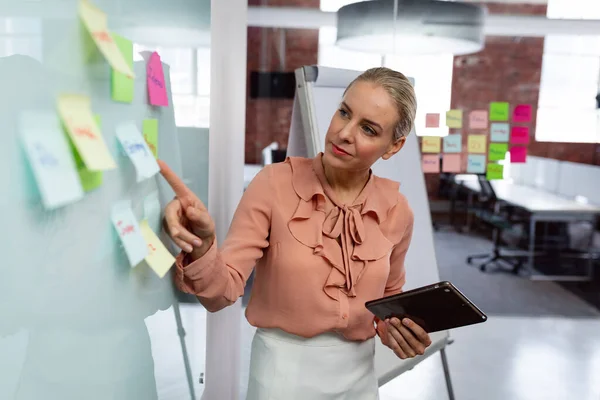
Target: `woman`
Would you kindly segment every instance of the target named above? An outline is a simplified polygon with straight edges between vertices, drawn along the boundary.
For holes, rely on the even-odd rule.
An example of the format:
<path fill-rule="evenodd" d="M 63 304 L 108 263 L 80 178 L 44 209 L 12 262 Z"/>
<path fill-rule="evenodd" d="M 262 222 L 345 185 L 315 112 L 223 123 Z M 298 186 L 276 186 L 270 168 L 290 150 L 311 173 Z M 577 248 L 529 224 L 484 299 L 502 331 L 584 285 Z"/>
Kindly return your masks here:
<path fill-rule="evenodd" d="M 372 175 L 371 167 L 380 158 L 389 159 L 402 148 L 414 122 L 416 107 L 415 93 L 408 79 L 401 73 L 385 68 L 376 68 L 365 71 L 347 87 L 338 111 L 332 118 L 326 137 L 325 150 L 313 159 L 289 158 L 284 162 L 267 166 L 253 180 L 244 194 L 236 211 L 227 237 L 221 248 L 217 249 L 213 222 L 202 202 L 161 162 L 161 171 L 177 195 L 165 208 L 165 225 L 170 236 L 183 251 L 176 261 L 176 283 L 181 290 L 194 294 L 209 311 L 214 312 L 234 303 L 243 294 L 246 281 L 256 265 L 256 273 L 246 316 L 251 325 L 258 327 L 252 346 L 248 399 L 312 399 L 378 399 L 378 386 L 374 368 L 375 334 L 402 359 L 422 354 L 431 341 L 426 332 L 411 320 L 374 321 L 374 316 L 363 306 L 366 301 L 400 292 L 405 281 L 404 259 L 412 236 L 413 215 L 404 196 L 399 193 L 399 183 Z"/>

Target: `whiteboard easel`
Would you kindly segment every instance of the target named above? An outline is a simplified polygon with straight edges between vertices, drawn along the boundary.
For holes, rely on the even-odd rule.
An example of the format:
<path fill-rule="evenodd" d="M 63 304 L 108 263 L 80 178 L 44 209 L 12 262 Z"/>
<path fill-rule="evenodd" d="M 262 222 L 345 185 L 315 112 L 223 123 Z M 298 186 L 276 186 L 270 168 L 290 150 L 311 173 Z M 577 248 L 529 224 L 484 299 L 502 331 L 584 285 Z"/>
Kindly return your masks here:
<path fill-rule="evenodd" d="M 401 182 L 400 191 L 406 196 L 414 214 L 414 228 L 412 241 L 406 259 L 407 281 L 404 290 L 439 282 L 439 276 L 435 254 L 431 217 L 416 134 L 411 132 L 403 149 L 396 155 L 387 161 L 379 160 L 373 167 L 373 172 L 379 176 Z M 314 66 L 306 66 L 296 70 L 296 91 L 287 154 L 289 156 L 313 157 L 322 150 L 326 133 L 331 119 L 339 106 L 345 89 L 350 82 L 359 75 L 360 71 L 347 70 Z M 450 400 L 454 399 L 445 349 L 451 342 L 448 331 L 431 334 L 432 344 L 424 355 L 403 361 L 377 339 L 375 363 L 379 384 L 381 386 L 415 366 L 429 356 L 439 351 L 441 356 L 449 396 Z"/>

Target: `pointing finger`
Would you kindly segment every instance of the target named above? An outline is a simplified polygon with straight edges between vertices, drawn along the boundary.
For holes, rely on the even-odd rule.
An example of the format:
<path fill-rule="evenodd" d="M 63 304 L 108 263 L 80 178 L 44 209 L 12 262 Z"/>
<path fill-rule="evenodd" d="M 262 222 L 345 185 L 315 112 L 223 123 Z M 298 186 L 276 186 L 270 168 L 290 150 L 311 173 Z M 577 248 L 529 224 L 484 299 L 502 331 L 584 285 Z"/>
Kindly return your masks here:
<path fill-rule="evenodd" d="M 184 183 L 172 170 L 166 163 L 161 160 L 156 160 L 160 168 L 160 172 L 167 182 L 171 187 L 175 193 L 176 197 L 183 197 L 192 193 L 188 187 Z"/>

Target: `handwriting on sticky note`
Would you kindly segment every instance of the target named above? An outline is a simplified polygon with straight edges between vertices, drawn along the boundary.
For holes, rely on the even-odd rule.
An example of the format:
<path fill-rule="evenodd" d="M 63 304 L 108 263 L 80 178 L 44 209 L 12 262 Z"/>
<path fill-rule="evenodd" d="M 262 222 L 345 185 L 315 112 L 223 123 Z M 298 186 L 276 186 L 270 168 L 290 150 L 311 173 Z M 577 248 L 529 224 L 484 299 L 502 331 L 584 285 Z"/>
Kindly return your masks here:
<path fill-rule="evenodd" d="M 19 117 L 19 128 L 26 155 L 32 168 L 44 207 L 48 209 L 54 209 L 82 199 L 84 195 L 83 189 L 79 180 L 75 163 L 71 155 L 68 142 L 62 131 L 59 120 L 53 113 L 33 112 L 23 112 Z"/>
<path fill-rule="evenodd" d="M 528 144 L 529 142 L 529 129 L 528 127 L 520 126 L 513 126 L 511 130 L 510 141 L 510 143 L 515 144 Z"/>
<path fill-rule="evenodd" d="M 100 129 L 93 116 L 91 110 L 89 97 L 75 94 L 64 94 L 59 96 L 58 101 L 58 108 L 59 114 L 74 145 L 84 162 L 87 169 L 93 171 L 107 170 L 116 168 L 116 165 L 101 134 Z"/>
<path fill-rule="evenodd" d="M 508 144 L 506 143 L 491 143 L 489 146 L 488 160 L 491 161 L 497 161 L 504 160 L 508 151 Z"/>
<path fill-rule="evenodd" d="M 518 122 L 522 123 L 531 122 L 532 116 L 532 109 L 531 105 L 527 104 L 520 104 L 516 106 L 515 107 L 513 111 L 513 119 L 512 117 L 513 122 Z"/>
<path fill-rule="evenodd" d="M 462 128 L 463 112 L 462 110 L 450 110 L 446 112 L 446 126 L 450 128 Z"/>
<path fill-rule="evenodd" d="M 442 161 L 442 172 L 449 173 L 461 173 L 461 163 L 462 159 L 461 154 L 444 154 Z"/>
<path fill-rule="evenodd" d="M 488 125 L 488 111 L 484 110 L 472 110 L 469 115 L 469 127 L 472 129 L 487 129 Z"/>
<path fill-rule="evenodd" d="M 165 79 L 161 60 L 159 55 L 157 52 L 153 52 L 150 57 L 147 66 L 147 82 L 149 101 L 151 105 L 158 106 L 168 106 L 168 97 L 166 89 Z"/>
<path fill-rule="evenodd" d="M 460 153 L 462 150 L 462 136 L 459 132 L 458 134 L 451 134 L 443 138 L 443 149 L 444 153 Z"/>
<path fill-rule="evenodd" d="M 473 155 L 469 154 L 467 161 L 467 173 L 478 174 L 483 174 L 486 170 L 486 159 L 484 155 Z"/>
<path fill-rule="evenodd" d="M 156 235 L 149 226 L 147 220 L 143 220 L 140 224 L 140 228 L 149 250 L 149 252 L 145 259 L 148 264 L 160 278 L 164 277 L 174 263 L 175 259 Z"/>
<path fill-rule="evenodd" d="M 119 102 L 130 103 L 133 101 L 134 93 L 134 87 L 135 81 L 130 77 L 114 69 L 111 69 L 111 91 L 112 99 Z M 133 43 L 127 39 L 112 32 L 112 36 L 115 43 L 123 57 L 129 67 L 133 70 Z"/>
<path fill-rule="evenodd" d="M 422 158 L 422 162 L 423 172 L 426 173 L 439 173 L 440 171 L 440 160 L 438 155 L 423 155 Z"/>
<path fill-rule="evenodd" d="M 426 128 L 438 128 L 439 126 L 440 118 L 440 114 L 438 113 L 427 113 L 426 116 Z"/>
<path fill-rule="evenodd" d="M 479 153 L 486 154 L 487 135 L 468 135 L 468 153 Z"/>
<path fill-rule="evenodd" d="M 158 119 L 145 119 L 142 124 L 142 134 L 150 149 L 155 158 L 158 158 Z"/>
<path fill-rule="evenodd" d="M 158 173 L 160 169 L 152 152 L 148 144 L 133 121 L 130 121 L 119 124 L 116 129 L 116 135 L 126 153 L 132 162 L 136 170 L 138 182 L 151 177 Z"/>
<path fill-rule="evenodd" d="M 126 61 L 112 37 L 108 29 L 107 17 L 105 13 L 93 5 L 87 0 L 80 0 L 78 12 L 81 20 L 84 26 L 96 45 L 98 49 L 104 56 L 112 68 L 132 78 L 134 77 L 133 71 Z"/>
<path fill-rule="evenodd" d="M 441 137 L 431 136 L 426 136 L 422 137 L 422 152 L 425 153 L 439 153 L 441 148 Z"/>
<path fill-rule="evenodd" d="M 511 163 L 526 163 L 527 155 L 527 147 L 524 147 L 514 146 L 510 148 L 510 153 Z"/>
<path fill-rule="evenodd" d="M 509 142 L 510 127 L 508 123 L 492 123 L 490 126 L 490 134 L 492 142 Z"/>
<path fill-rule="evenodd" d="M 489 121 L 508 121 L 509 111 L 509 102 L 491 102 L 490 105 Z"/>
<path fill-rule="evenodd" d="M 486 180 L 494 180 L 503 179 L 503 165 L 494 163 L 489 163 L 487 166 Z"/>
<path fill-rule="evenodd" d="M 136 218 L 133 212 L 130 201 L 124 201 L 113 205 L 111 213 L 111 219 L 114 226 L 124 247 L 127 256 L 131 267 L 138 265 L 148 254 L 147 245 Z"/>

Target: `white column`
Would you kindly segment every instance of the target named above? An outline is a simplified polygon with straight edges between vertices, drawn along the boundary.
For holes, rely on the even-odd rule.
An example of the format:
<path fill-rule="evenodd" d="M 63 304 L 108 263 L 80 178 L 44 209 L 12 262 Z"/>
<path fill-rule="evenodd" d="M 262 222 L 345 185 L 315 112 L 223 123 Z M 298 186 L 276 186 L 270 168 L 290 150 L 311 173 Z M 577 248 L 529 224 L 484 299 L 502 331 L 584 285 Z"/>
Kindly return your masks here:
<path fill-rule="evenodd" d="M 243 180 L 245 129 L 247 42 L 247 0 L 211 0 L 211 76 L 209 146 L 209 211 L 216 223 L 217 240 L 222 243 L 226 235 L 233 215 L 243 192 Z M 208 315 L 207 326 L 205 388 L 203 396 L 203 400 L 237 400 L 239 395 L 240 373 L 240 363 L 241 301 L 217 313 Z"/>

